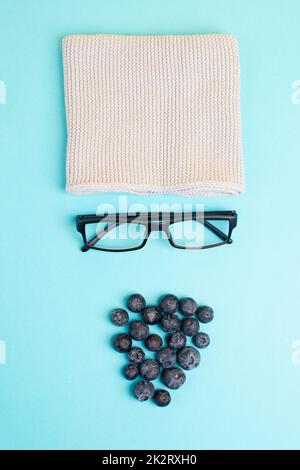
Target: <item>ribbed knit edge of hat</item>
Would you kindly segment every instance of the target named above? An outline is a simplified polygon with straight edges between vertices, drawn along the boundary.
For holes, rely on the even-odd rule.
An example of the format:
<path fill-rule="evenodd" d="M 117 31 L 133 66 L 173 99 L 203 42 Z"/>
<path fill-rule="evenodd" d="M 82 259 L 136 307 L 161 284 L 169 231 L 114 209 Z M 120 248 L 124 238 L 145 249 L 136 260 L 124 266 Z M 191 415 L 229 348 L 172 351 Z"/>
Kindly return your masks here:
<path fill-rule="evenodd" d="M 162 186 L 136 185 L 104 184 L 94 183 L 66 185 L 67 192 L 79 195 L 90 194 L 101 192 L 119 192 L 137 194 L 176 194 L 186 196 L 199 196 L 206 197 L 234 195 L 241 193 L 245 190 L 245 186 L 241 184 L 224 184 L 208 182 L 192 183 L 184 185 L 183 184 L 166 187 Z"/>

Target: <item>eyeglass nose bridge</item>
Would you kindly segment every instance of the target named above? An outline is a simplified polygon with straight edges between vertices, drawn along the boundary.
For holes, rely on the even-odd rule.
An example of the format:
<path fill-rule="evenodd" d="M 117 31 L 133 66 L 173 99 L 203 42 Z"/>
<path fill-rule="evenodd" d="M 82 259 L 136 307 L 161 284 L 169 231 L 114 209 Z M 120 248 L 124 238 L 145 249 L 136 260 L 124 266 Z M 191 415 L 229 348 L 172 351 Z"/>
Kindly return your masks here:
<path fill-rule="evenodd" d="M 161 221 L 149 221 L 148 226 L 148 231 L 147 229 L 148 235 L 149 237 L 151 233 L 152 232 L 164 232 L 169 240 L 171 235 L 170 232 L 170 223 L 171 222 L 159 220 Z"/>
<path fill-rule="evenodd" d="M 160 231 L 165 232 L 168 236 L 169 232 L 169 222 L 159 221 L 150 221 L 148 224 L 148 234 L 152 233 L 150 232 L 155 232 Z"/>
<path fill-rule="evenodd" d="M 162 221 L 159 221 L 155 222 L 149 222 L 147 230 L 147 240 L 150 236 L 152 231 L 153 232 L 162 234 L 163 232 L 166 236 L 166 238 L 173 246 L 169 223 L 168 221 L 166 222 Z"/>

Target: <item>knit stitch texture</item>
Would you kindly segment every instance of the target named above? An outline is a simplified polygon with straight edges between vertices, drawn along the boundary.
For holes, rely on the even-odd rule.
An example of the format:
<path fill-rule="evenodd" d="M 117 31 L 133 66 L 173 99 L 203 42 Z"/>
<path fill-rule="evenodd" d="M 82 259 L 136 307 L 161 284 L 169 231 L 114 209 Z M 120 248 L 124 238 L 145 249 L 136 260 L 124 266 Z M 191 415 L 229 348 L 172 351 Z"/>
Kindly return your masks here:
<path fill-rule="evenodd" d="M 241 143 L 239 61 L 237 41 L 232 35 L 210 35 L 144 36 L 110 35 L 78 35 L 65 37 L 63 41 L 63 57 L 68 137 L 67 156 L 67 191 L 80 194 L 94 193 L 104 191 L 144 193 L 168 193 L 195 196 L 210 196 L 236 194 L 244 191 L 244 176 Z"/>

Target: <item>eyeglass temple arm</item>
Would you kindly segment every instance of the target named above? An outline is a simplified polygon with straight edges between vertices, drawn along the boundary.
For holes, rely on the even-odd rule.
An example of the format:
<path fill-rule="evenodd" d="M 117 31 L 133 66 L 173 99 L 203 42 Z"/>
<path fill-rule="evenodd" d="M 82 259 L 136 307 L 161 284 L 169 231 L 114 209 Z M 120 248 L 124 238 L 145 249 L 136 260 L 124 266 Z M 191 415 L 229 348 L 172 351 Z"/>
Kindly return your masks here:
<path fill-rule="evenodd" d="M 82 252 L 86 252 L 87 251 L 92 247 L 108 232 L 120 224 L 118 223 L 109 223 L 111 224 L 107 224 L 101 232 L 95 237 L 91 240 L 87 242 L 87 244 L 82 247 L 81 250 Z"/>
<path fill-rule="evenodd" d="M 220 238 L 222 240 L 225 242 L 230 243 L 232 243 L 232 239 L 230 238 L 220 230 L 216 227 L 204 219 L 203 221 L 204 225 Z"/>

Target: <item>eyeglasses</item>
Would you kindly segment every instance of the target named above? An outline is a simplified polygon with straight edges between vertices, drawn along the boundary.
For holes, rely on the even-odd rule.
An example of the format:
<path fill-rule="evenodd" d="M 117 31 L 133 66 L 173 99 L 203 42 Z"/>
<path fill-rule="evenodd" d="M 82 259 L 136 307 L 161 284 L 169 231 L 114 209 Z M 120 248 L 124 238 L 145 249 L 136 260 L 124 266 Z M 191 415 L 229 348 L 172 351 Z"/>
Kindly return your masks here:
<path fill-rule="evenodd" d="M 143 248 L 146 243 L 151 232 L 164 232 L 171 245 L 175 248 L 182 249 L 204 249 L 232 243 L 231 234 L 237 223 L 237 213 L 233 211 L 219 211 L 217 212 L 190 212 L 186 213 L 166 212 L 122 213 L 110 214 L 77 216 L 76 221 L 77 230 L 82 235 L 84 243 L 81 251 L 85 252 L 91 249 L 113 252 L 131 251 Z"/>

